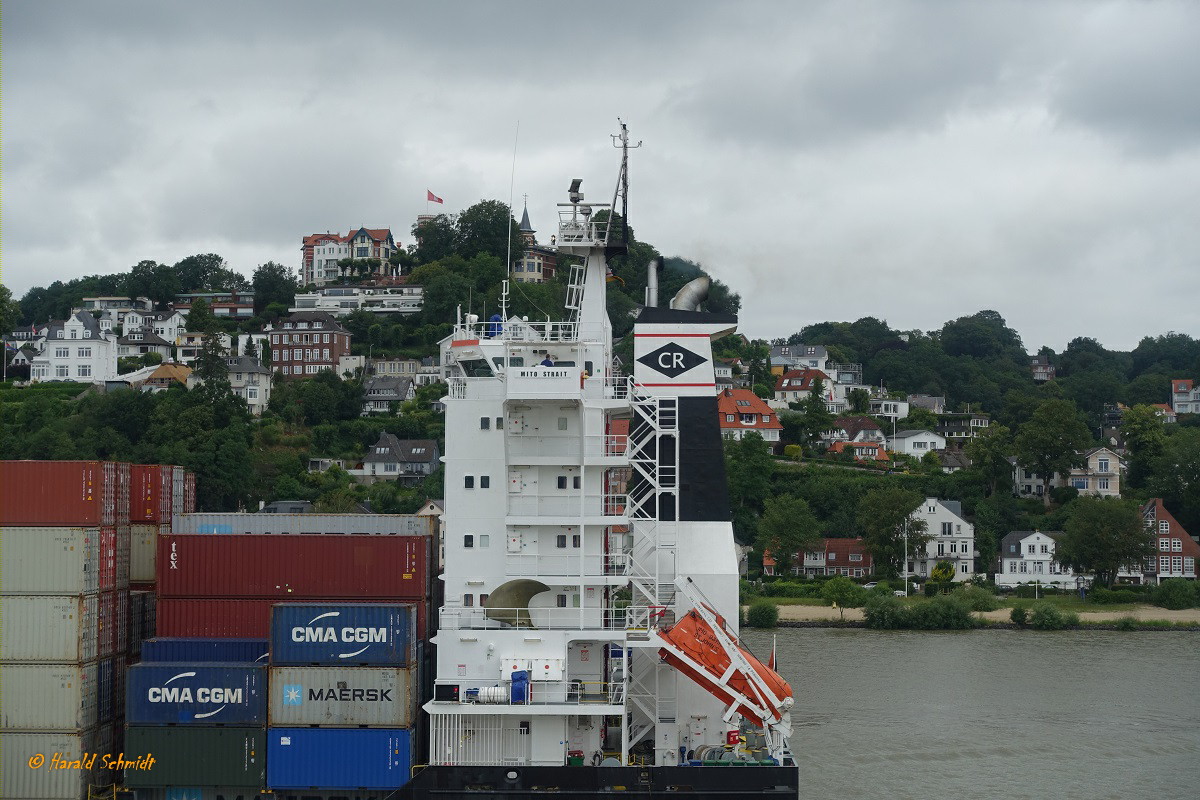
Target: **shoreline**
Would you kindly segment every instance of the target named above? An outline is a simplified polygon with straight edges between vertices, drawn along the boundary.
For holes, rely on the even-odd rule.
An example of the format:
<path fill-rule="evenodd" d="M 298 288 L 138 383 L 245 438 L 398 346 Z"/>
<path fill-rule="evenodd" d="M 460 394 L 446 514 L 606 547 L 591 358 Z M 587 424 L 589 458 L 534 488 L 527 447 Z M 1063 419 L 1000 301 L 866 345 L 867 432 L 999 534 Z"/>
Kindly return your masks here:
<path fill-rule="evenodd" d="M 1064 630 L 1118 630 L 1117 624 L 1119 620 L 1131 617 L 1141 623 L 1132 629 L 1138 631 L 1189 631 L 1200 632 L 1200 609 L 1173 610 L 1151 606 L 1139 606 L 1127 611 L 1093 611 L 1077 612 L 1082 624 Z M 828 606 L 782 605 L 777 607 L 779 611 L 778 627 L 791 628 L 866 628 L 862 608 L 846 608 L 844 621 L 839 609 Z M 982 624 L 981 629 L 1024 629 L 1012 623 L 1009 616 L 1011 609 L 1003 608 L 995 611 L 972 613 Z"/>

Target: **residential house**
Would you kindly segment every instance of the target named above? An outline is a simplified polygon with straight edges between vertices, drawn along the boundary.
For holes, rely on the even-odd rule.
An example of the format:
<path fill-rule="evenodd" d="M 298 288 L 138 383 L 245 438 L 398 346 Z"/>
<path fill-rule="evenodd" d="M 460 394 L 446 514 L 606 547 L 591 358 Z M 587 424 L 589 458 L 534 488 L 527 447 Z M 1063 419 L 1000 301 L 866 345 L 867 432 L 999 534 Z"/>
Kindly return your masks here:
<path fill-rule="evenodd" d="M 733 366 L 725 361 L 718 359 L 714 359 L 713 363 L 715 378 L 716 389 L 718 394 L 724 390 L 734 388 Z"/>
<path fill-rule="evenodd" d="M 313 513 L 313 503 L 301 500 L 276 500 L 263 506 L 258 513 L 271 514 L 304 514 Z"/>
<path fill-rule="evenodd" d="M 987 414 L 979 413 L 941 413 L 938 418 L 937 433 L 945 437 L 948 442 L 960 447 L 969 439 L 974 437 L 989 426 L 990 420 Z"/>
<path fill-rule="evenodd" d="M 393 405 L 412 399 L 415 395 L 413 379 L 409 377 L 389 376 L 375 376 L 367 379 L 364 385 L 363 416 L 374 413 L 386 414 L 391 412 Z"/>
<path fill-rule="evenodd" d="M 351 474 L 368 483 L 381 480 L 397 480 L 403 483 L 411 484 L 431 474 L 440 463 L 440 454 L 436 440 L 400 440 L 395 435 L 385 432 L 369 450 L 363 461 L 361 470 L 350 470 Z"/>
<path fill-rule="evenodd" d="M 249 319 L 254 316 L 254 296 L 252 291 L 229 291 L 184 293 L 177 296 L 172 304 L 173 309 L 186 315 L 195 301 L 202 299 L 207 303 L 213 315 L 220 319 L 231 319 L 240 320 Z"/>
<path fill-rule="evenodd" d="M 930 411 L 935 414 L 939 415 L 945 413 L 946 399 L 944 396 L 935 396 L 920 394 L 909 394 L 907 400 L 911 408 L 923 408 Z"/>
<path fill-rule="evenodd" d="M 832 428 L 824 433 L 821 439 L 830 445 L 836 442 L 875 443 L 882 446 L 886 444 L 886 438 L 877 423 L 868 416 L 848 416 L 835 419 Z"/>
<path fill-rule="evenodd" d="M 869 406 L 869 414 L 874 417 L 892 420 L 893 424 L 908 416 L 911 407 L 907 400 L 896 399 L 885 397 L 872 397 Z"/>
<path fill-rule="evenodd" d="M 332 232 L 321 233 L 304 236 L 302 242 L 301 280 L 303 284 L 320 287 L 338 280 L 342 273 L 337 263 L 344 259 L 379 259 L 381 263 L 376 273 L 390 276 L 394 271 L 388 259 L 399 249 L 389 228 L 381 229 L 368 229 L 363 227 L 343 235 Z"/>
<path fill-rule="evenodd" d="M 1025 583 L 1037 582 L 1043 585 L 1050 585 L 1068 589 L 1076 588 L 1080 579 L 1087 580 L 1084 576 L 1077 575 L 1068 567 L 1057 562 L 1055 558 L 1056 544 L 1062 536 L 1062 532 L 1014 531 L 1009 533 L 1001 540 L 995 574 L 996 586 L 1013 587 Z"/>
<path fill-rule="evenodd" d="M 149 392 L 157 392 L 166 391 L 174 385 L 188 386 L 188 381 L 193 369 L 184 365 L 172 362 L 158 365 L 141 384 L 142 391 Z"/>
<path fill-rule="evenodd" d="M 1161 498 L 1154 498 L 1141 508 L 1145 526 L 1152 539 L 1154 551 L 1145 564 L 1146 578 L 1158 582 L 1170 578 L 1197 579 L 1200 562 L 1200 545 L 1165 508 Z"/>
<path fill-rule="evenodd" d="M 974 526 L 963 518 L 960 502 L 928 497 L 912 515 L 912 520 L 923 520 L 926 525 L 926 533 L 930 538 L 924 548 L 910 548 L 908 563 L 908 572 L 927 578 L 938 561 L 949 561 L 955 568 L 954 582 L 970 581 L 974 574 Z"/>
<path fill-rule="evenodd" d="M 228 377 L 233 394 L 245 400 L 252 414 L 259 417 L 267 407 L 270 399 L 272 378 L 271 371 L 256 358 L 243 355 L 241 356 L 227 356 L 225 360 Z M 187 379 L 188 388 L 192 388 L 202 382 L 194 372 Z"/>
<path fill-rule="evenodd" d="M 131 298 L 126 296 L 102 296 L 98 297 L 82 297 L 80 309 L 90 313 L 98 319 L 105 312 L 111 312 L 111 317 L 119 327 L 123 325 L 125 317 L 132 312 L 149 312 L 153 310 L 154 304 L 152 300 L 146 297 Z"/>
<path fill-rule="evenodd" d="M 435 356 L 422 357 L 421 366 L 416 377 L 416 382 L 418 386 L 423 386 L 441 382 L 445 382 L 447 378 L 442 366 L 440 365 L 439 358 Z"/>
<path fill-rule="evenodd" d="M 841 575 L 853 578 L 868 577 L 874 573 L 873 556 L 862 538 L 825 538 L 820 545 L 810 551 L 793 554 L 791 570 L 793 575 L 804 575 L 808 577 L 832 575 Z M 763 571 L 765 575 L 776 576 L 778 564 L 769 551 L 765 551 L 763 557 Z"/>
<path fill-rule="evenodd" d="M 1055 368 L 1050 362 L 1048 356 L 1038 355 L 1030 358 L 1030 368 L 1033 379 L 1038 382 L 1044 382 L 1055 378 Z"/>
<path fill-rule="evenodd" d="M 1050 488 L 1069 486 L 1076 488 L 1080 494 L 1103 497 L 1120 497 L 1120 479 L 1121 459 L 1115 451 L 1107 447 L 1094 447 L 1082 453 L 1083 466 L 1072 468 L 1067 475 L 1055 474 L 1051 476 Z M 1013 466 L 1013 480 L 1014 494 L 1021 496 L 1042 496 L 1044 489 L 1042 478 L 1030 469 L 1018 464 L 1014 457 L 1008 460 Z"/>
<path fill-rule="evenodd" d="M 270 332 L 271 360 L 272 369 L 281 372 L 285 379 L 313 376 L 324 369 L 336 370 L 340 358 L 344 355 L 349 355 L 351 335 L 333 316 L 325 312 L 299 312 L 293 314 Z"/>
<path fill-rule="evenodd" d="M 946 438 L 936 433 L 925 430 L 900 430 L 887 438 L 888 449 L 895 453 L 902 453 L 919 458 L 932 451 L 944 450 L 946 445 Z"/>
<path fill-rule="evenodd" d="M 366 373 L 379 376 L 397 376 L 414 378 L 420 369 L 421 363 L 420 359 L 402 358 L 376 358 L 366 361 Z"/>
<path fill-rule="evenodd" d="M 1165 424 L 1173 424 L 1177 422 L 1178 418 L 1177 414 L 1171 406 L 1164 403 L 1151 405 Z"/>
<path fill-rule="evenodd" d="M 962 470 L 969 469 L 972 465 L 971 461 L 962 450 L 956 449 L 942 449 L 937 452 L 944 473 L 953 473 Z"/>
<path fill-rule="evenodd" d="M 359 309 L 375 313 L 412 314 L 420 311 L 423 306 L 423 286 L 400 284 L 396 285 L 358 286 L 329 286 L 310 293 L 295 294 L 294 305 L 289 309 L 292 313 L 306 311 L 323 311 L 339 317 L 348 315 Z"/>
<path fill-rule="evenodd" d="M 750 388 L 749 368 L 743 363 L 741 358 L 736 357 L 732 358 L 718 358 L 714 360 L 714 367 L 728 367 L 729 371 L 729 376 L 732 380 L 733 384 L 733 388 Z"/>
<path fill-rule="evenodd" d="M 835 441 L 826 449 L 828 454 L 838 455 L 844 452 L 850 452 L 856 461 L 865 462 L 886 462 L 890 460 L 885 447 L 882 443 L 874 442 L 861 442 Z"/>
<path fill-rule="evenodd" d="M 181 331 L 177 338 L 177 360 L 182 363 L 191 364 L 198 358 L 203 348 L 205 333 L 199 332 Z M 233 349 L 233 342 L 229 334 L 217 333 L 222 348 L 227 353 Z"/>
<path fill-rule="evenodd" d="M 45 329 L 46 343 L 30 364 L 30 376 L 32 381 L 77 381 L 89 383 L 102 383 L 117 378 L 117 360 L 118 346 L 116 338 L 111 332 L 101 330 L 97 321 L 89 311 L 74 311 L 67 321 L 49 323 Z"/>
<path fill-rule="evenodd" d="M 1194 381 L 1190 379 L 1177 379 L 1171 381 L 1171 406 L 1176 414 L 1195 413 L 1200 413 L 1200 387 L 1196 386 Z"/>
<path fill-rule="evenodd" d="M 813 388 L 815 382 L 820 379 L 824 384 L 823 399 L 828 407 L 833 401 L 833 394 L 828 376 L 819 369 L 811 368 L 789 370 L 777 376 L 774 392 L 773 405 L 777 408 L 788 408 L 789 404 L 807 400 Z"/>
<path fill-rule="evenodd" d="M 157 336 L 168 342 L 173 346 L 182 332 L 186 331 L 186 316 L 178 311 L 172 310 L 167 312 L 139 311 L 131 311 L 125 317 L 122 329 L 126 332 L 138 328 L 150 330 Z"/>
<path fill-rule="evenodd" d="M 774 443 L 779 441 L 783 427 L 774 411 L 750 389 L 725 389 L 718 397 L 718 410 L 721 433 L 725 438 L 742 439 L 747 432 L 757 432 L 767 442 Z"/>
<path fill-rule="evenodd" d="M 118 349 L 118 358 L 137 357 L 151 353 L 155 353 L 161 356 L 164 361 L 170 359 L 172 352 L 172 343 L 155 334 L 150 329 L 138 327 L 129 329 L 125 334 L 117 339 Z"/>
<path fill-rule="evenodd" d="M 553 278 L 557 264 L 557 249 L 540 245 L 536 241 L 536 231 L 532 228 L 526 206 L 519 227 L 525 249 L 513 264 L 512 271 L 513 276 L 518 283 L 542 283 Z"/>
<path fill-rule="evenodd" d="M 358 356 L 346 354 L 340 357 L 335 370 L 337 374 L 348 378 L 358 376 L 363 374 L 365 370 L 366 357 L 359 355 Z"/>
<path fill-rule="evenodd" d="M 788 371 L 812 369 L 825 371 L 828 360 L 828 353 L 825 346 L 797 344 L 793 345 L 785 344 L 771 345 L 770 354 L 771 373 L 779 377 Z"/>

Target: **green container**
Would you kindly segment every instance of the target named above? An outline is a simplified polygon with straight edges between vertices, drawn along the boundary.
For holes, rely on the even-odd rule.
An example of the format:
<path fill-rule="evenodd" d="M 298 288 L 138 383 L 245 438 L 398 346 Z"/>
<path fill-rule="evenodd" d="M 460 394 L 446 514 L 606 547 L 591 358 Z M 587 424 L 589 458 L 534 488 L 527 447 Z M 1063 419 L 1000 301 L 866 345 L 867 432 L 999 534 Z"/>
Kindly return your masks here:
<path fill-rule="evenodd" d="M 582 767 L 584 761 L 583 757 L 577 756 L 569 756 L 567 760 L 568 766 L 577 767 Z"/>
<path fill-rule="evenodd" d="M 132 788 L 147 788 L 181 786 L 203 787 L 212 786 L 265 787 L 266 734 L 264 728 L 180 726 L 128 726 L 125 731 L 124 758 L 130 761 L 147 754 L 154 758 L 148 769 L 131 768 L 124 771 L 124 784 Z"/>

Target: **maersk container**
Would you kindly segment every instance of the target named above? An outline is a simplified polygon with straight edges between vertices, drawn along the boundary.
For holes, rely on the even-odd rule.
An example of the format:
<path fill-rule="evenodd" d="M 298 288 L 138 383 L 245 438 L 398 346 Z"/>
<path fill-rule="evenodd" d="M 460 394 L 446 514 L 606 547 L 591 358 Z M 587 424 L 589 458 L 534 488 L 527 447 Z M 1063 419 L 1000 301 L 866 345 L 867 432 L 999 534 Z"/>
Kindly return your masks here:
<path fill-rule="evenodd" d="M 111 462 L 87 461 L 0 461 L 0 525 L 7 526 L 33 525 L 98 527 L 115 525 L 117 520 L 117 465 Z"/>
<path fill-rule="evenodd" d="M 269 638 L 271 609 L 280 601 L 274 599 L 193 597 L 189 598 L 164 598 L 157 599 L 157 633 L 162 636 L 173 637 L 250 638 Z M 427 621 L 429 606 L 427 601 L 396 600 L 412 604 L 417 610 L 417 639 L 424 641 L 427 637 Z M 320 601 L 331 603 L 354 603 L 355 599 L 336 598 Z M 311 599 L 300 596 L 294 600 Z"/>
<path fill-rule="evenodd" d="M 171 533 L 170 525 L 163 525 L 136 523 L 130 525 L 130 556 L 129 579 L 131 583 L 155 582 L 155 565 L 157 551 L 157 536 Z"/>
<path fill-rule="evenodd" d="M 96 660 L 100 656 L 99 594 L 78 596 L 9 596 L 0 600 L 0 661 L 27 662 L 80 663 Z"/>
<path fill-rule="evenodd" d="M 287 601 L 299 598 L 424 599 L 430 595 L 430 537 L 349 535 L 341 536 L 171 535 L 158 537 L 157 571 L 159 597 L 260 597 Z"/>
<path fill-rule="evenodd" d="M 406 669 L 373 667 L 271 667 L 270 674 L 269 722 L 271 726 L 301 726 L 407 728 L 414 724 L 416 703 L 414 696 L 417 671 L 415 667 Z"/>
<path fill-rule="evenodd" d="M 173 467 L 162 465 L 140 465 L 136 464 L 131 466 L 131 494 L 129 518 L 131 523 L 170 524 L 172 511 Z"/>
<path fill-rule="evenodd" d="M 276 665 L 371 665 L 408 666 L 415 662 L 416 622 L 416 608 L 412 605 L 388 604 L 281 604 L 273 607 L 271 621 L 271 664 Z"/>
<path fill-rule="evenodd" d="M 0 728 L 10 730 L 78 732 L 93 727 L 98 723 L 99 685 L 99 666 L 96 661 L 85 664 L 20 664 L 0 663 Z"/>
<path fill-rule="evenodd" d="M 267 664 L 269 644 L 267 639 L 243 638 L 227 638 L 166 637 L 149 639 L 142 643 L 142 662 L 215 662 L 224 663 Z"/>
<path fill-rule="evenodd" d="M 268 730 L 267 786 L 272 789 L 320 787 L 326 789 L 399 788 L 411 780 L 413 737 L 409 729 L 375 729 L 277 728 L 273 727 Z"/>
<path fill-rule="evenodd" d="M 173 532 L 181 534 L 346 535 L 432 536 L 435 532 L 436 519 L 429 516 L 381 514 L 284 514 L 262 513 L 193 513 L 174 517 Z"/>
<path fill-rule="evenodd" d="M 150 769 L 125 769 L 124 784 L 131 788 L 226 786 L 264 787 L 265 778 L 265 729 L 244 727 L 184 726 L 155 726 L 127 725 L 125 732 L 125 758 L 150 753 L 156 759 Z"/>
<path fill-rule="evenodd" d="M 111 733 L 101 737 L 102 728 L 92 728 L 81 732 L 0 732 L 0 796 L 7 798 L 23 798 L 27 800 L 78 800 L 89 796 L 88 785 L 100 783 L 103 752 L 99 750 L 105 739 L 111 740 Z M 31 758 L 40 757 L 45 761 L 37 770 L 30 767 Z M 89 769 L 84 759 L 94 753 L 99 754 Z M 76 761 L 82 762 L 77 769 L 73 766 Z"/>
<path fill-rule="evenodd" d="M 0 527 L 0 595 L 52 594 L 63 595 L 95 593 L 100 590 L 100 529 L 81 527 Z"/>
<path fill-rule="evenodd" d="M 205 725 L 258 726 L 267 724 L 267 671 L 265 665 L 200 663 L 143 663 L 128 668 L 125 715 L 127 725 Z"/>

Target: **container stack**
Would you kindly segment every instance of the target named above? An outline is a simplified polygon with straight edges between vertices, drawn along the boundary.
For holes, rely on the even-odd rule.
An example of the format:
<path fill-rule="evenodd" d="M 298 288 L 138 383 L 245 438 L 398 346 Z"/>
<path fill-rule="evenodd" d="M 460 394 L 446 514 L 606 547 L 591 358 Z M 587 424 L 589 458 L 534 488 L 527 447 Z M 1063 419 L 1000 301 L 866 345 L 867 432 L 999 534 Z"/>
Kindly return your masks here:
<path fill-rule="evenodd" d="M 293 789 L 337 790 L 398 788 L 410 780 L 417 739 L 414 730 L 417 712 L 420 643 L 416 639 L 416 606 L 396 604 L 288 604 L 275 606 L 272 613 L 269 719 L 267 734 L 267 787 L 276 793 Z"/>
<path fill-rule="evenodd" d="M 44 800 L 87 798 L 89 787 L 111 784 L 112 776 L 102 756 L 120 750 L 114 735 L 124 703 L 125 654 L 128 647 L 129 509 L 130 465 L 90 461 L 65 462 L 1 461 L 0 466 L 0 671 L 0 749 L 3 754 L 0 787 L 4 796 Z M 59 766 L 81 761 L 74 769 Z"/>

